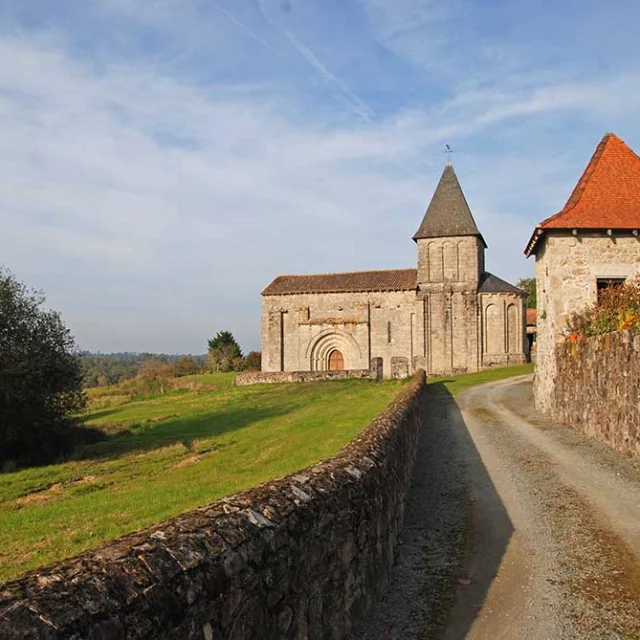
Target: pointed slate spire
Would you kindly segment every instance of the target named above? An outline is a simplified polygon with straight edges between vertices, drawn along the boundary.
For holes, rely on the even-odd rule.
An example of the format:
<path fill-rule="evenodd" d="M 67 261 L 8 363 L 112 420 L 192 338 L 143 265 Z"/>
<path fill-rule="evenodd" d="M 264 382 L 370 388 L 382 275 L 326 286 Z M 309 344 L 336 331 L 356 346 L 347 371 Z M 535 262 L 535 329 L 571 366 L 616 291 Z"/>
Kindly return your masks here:
<path fill-rule="evenodd" d="M 467 236 L 471 235 L 478 236 L 486 248 L 486 244 L 477 227 L 455 173 L 451 164 L 447 163 L 418 231 L 412 238 L 416 241 L 420 239 L 453 236 Z"/>

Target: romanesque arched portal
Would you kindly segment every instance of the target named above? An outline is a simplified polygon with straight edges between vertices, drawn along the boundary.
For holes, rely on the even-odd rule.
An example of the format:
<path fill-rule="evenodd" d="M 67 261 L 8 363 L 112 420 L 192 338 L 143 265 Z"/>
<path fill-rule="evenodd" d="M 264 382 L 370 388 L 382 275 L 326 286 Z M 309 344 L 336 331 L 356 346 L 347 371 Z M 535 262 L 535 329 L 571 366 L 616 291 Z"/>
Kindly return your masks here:
<path fill-rule="evenodd" d="M 332 329 L 323 332 L 310 341 L 307 350 L 307 356 L 310 361 L 310 370 L 315 371 L 341 370 L 358 368 L 361 358 L 361 350 L 355 339 L 349 333 Z"/>

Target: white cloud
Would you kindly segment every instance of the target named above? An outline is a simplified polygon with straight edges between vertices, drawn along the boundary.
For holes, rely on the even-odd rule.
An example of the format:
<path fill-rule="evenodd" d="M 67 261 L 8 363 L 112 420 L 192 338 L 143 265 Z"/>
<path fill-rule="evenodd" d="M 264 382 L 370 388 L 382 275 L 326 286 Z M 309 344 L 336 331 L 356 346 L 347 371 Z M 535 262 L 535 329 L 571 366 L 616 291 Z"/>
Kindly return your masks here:
<path fill-rule="evenodd" d="M 567 81 L 543 70 L 525 82 L 507 76 L 492 88 L 459 82 L 461 89 L 426 102 L 416 101 L 368 119 L 366 103 L 290 30 L 290 43 L 327 90 L 341 96 L 346 105 L 337 113 L 308 101 L 280 77 L 217 77 L 201 85 L 183 78 L 172 69 L 141 58 L 100 57 L 100 64 L 65 45 L 62 37 L 30 33 L 18 38 L 0 35 L 0 258 L 20 277 L 48 292 L 51 305 L 59 307 L 84 347 L 107 350 L 199 351 L 214 329 L 231 328 L 247 348 L 258 348 L 260 291 L 277 273 L 411 266 L 416 258 L 411 240 L 443 166 L 442 144 L 453 141 L 456 167 L 479 224 L 491 246 L 488 263 L 500 276 L 517 278 L 531 270 L 520 255 L 532 224 L 554 212 L 566 195 L 588 156 L 544 148 L 545 136 L 532 135 L 531 128 L 543 129 L 557 114 L 604 120 L 612 114 L 634 119 L 639 97 L 637 76 L 627 70 L 615 76 Z M 404 0 L 400 4 L 368 1 L 374 23 L 392 50 L 417 57 L 418 36 L 456 20 L 458 14 L 439 14 L 441 5 Z M 170 29 L 172 15 L 181 13 L 176 3 L 136 3 L 120 0 L 109 9 Z M 260 39 L 279 50 L 283 41 L 245 21 L 248 7 L 236 17 Z M 230 38 L 226 32 L 211 45 L 210 56 L 226 54 Z M 173 27 L 182 29 L 200 14 L 191 4 Z M 440 40 L 427 42 L 434 56 L 440 56 Z M 248 38 L 269 57 L 273 53 L 254 38 Z M 584 153 L 590 153 L 598 138 L 587 140 Z M 493 145 L 491 135 L 502 143 L 502 154 Z M 218 23 L 210 25 L 210 33 L 224 31 Z M 206 41 L 204 27 L 196 35 Z"/>

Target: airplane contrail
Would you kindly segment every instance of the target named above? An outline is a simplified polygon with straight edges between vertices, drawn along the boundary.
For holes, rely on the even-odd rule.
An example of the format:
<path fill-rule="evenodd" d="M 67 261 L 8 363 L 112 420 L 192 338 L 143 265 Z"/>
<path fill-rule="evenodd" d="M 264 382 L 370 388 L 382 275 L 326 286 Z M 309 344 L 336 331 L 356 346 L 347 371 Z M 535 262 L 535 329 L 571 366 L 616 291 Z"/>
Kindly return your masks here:
<path fill-rule="evenodd" d="M 278 54 L 281 53 L 259 36 L 244 23 L 228 10 L 214 2 L 213 6 L 232 21 L 243 30 L 252 38 L 274 53 Z"/>
<path fill-rule="evenodd" d="M 348 88 L 340 79 L 335 76 L 317 56 L 288 29 L 280 27 L 269 15 L 266 9 L 265 0 L 258 0 L 258 4 L 261 12 L 265 19 L 274 29 L 282 34 L 296 51 L 315 71 L 327 85 L 333 85 L 346 100 L 346 104 L 354 113 L 369 123 L 373 121 L 374 112 L 371 108 Z M 338 98 L 333 92 L 329 92 L 332 97 Z M 345 100 L 340 100 L 344 105 Z"/>

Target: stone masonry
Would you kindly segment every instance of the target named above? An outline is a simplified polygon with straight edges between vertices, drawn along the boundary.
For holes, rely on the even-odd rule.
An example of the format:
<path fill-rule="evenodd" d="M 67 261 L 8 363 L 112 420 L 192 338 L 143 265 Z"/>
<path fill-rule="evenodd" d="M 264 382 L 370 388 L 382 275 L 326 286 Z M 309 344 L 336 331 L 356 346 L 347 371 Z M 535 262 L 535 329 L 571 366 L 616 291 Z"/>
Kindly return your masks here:
<path fill-rule="evenodd" d="M 556 346 L 564 342 L 567 336 L 567 324 L 572 314 L 597 303 L 598 287 L 611 286 L 640 274 L 640 158 L 617 136 L 607 133 L 600 142 L 565 206 L 561 211 L 537 225 L 525 250 L 526 256 L 535 255 L 537 290 L 537 347 L 534 395 L 537 408 L 549 414 L 554 412 L 557 399 L 554 389 L 559 375 Z"/>
<path fill-rule="evenodd" d="M 597 280 L 624 279 L 640 274 L 640 241 L 629 233 L 609 237 L 605 233 L 587 232 L 575 237 L 569 234 L 549 236 L 536 255 L 537 305 L 537 352 L 535 386 L 536 406 L 548 413 L 554 400 L 553 387 L 558 375 L 555 346 L 566 340 L 567 322 L 572 314 L 594 304 L 597 299 Z"/>
<path fill-rule="evenodd" d="M 640 458 L 640 335 L 624 331 L 589 338 L 582 342 L 564 342 L 555 347 L 556 382 L 551 391 L 550 415 L 554 419 L 574 427 L 624 454 Z"/>
<path fill-rule="evenodd" d="M 236 375 L 235 386 L 247 386 L 257 384 L 272 384 L 298 382 L 312 382 L 332 380 L 359 379 L 377 380 L 381 379 L 381 374 L 375 366 L 375 359 L 370 369 L 348 369 L 336 371 L 296 371 L 274 372 L 251 371 L 241 372 Z"/>
<path fill-rule="evenodd" d="M 288 476 L 177 517 L 149 529 L 128 535 L 102 548 L 56 564 L 0 586 L 0 639 L 164 639 L 233 640 L 315 638 L 340 639 L 349 637 L 350 631 L 367 613 L 388 584 L 402 522 L 422 418 L 425 373 L 421 371 L 388 408 L 335 457 Z"/>
<path fill-rule="evenodd" d="M 366 369 L 374 358 L 381 358 L 384 378 L 408 376 L 421 367 L 433 375 L 476 371 L 485 367 L 525 362 L 526 356 L 525 292 L 485 271 L 485 242 L 477 227 L 452 167 L 447 165 L 414 239 L 417 246 L 417 269 L 411 269 L 277 277 L 263 292 L 262 331 L 262 366 L 264 372 L 321 371 L 337 368 Z"/>

